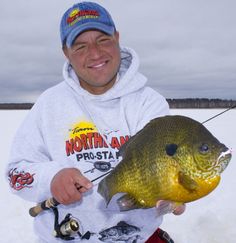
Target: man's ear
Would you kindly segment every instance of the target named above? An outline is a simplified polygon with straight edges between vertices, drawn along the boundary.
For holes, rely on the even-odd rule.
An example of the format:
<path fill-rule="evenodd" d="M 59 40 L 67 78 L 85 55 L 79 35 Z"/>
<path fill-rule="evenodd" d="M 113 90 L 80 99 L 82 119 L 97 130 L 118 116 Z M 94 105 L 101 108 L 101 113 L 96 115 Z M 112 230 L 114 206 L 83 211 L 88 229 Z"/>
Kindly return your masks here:
<path fill-rule="evenodd" d="M 68 53 L 68 49 L 66 45 L 63 45 L 62 48 L 64 54 L 67 59 L 69 59 L 68 56 L 69 56 Z"/>
<path fill-rule="evenodd" d="M 117 30 L 114 35 L 116 39 L 117 42 L 119 42 L 119 32 Z"/>

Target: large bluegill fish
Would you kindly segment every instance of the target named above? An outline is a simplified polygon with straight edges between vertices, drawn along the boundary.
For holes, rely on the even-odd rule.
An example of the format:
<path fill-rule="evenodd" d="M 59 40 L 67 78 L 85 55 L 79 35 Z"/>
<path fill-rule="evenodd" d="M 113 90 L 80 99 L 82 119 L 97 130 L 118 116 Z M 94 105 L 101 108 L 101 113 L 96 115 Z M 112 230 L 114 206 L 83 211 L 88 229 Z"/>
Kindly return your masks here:
<path fill-rule="evenodd" d="M 184 203 L 196 200 L 208 194 L 216 188 L 220 180 L 220 175 L 227 166 L 231 158 L 231 152 L 225 145 L 221 143 L 200 123 L 190 118 L 182 116 L 167 116 L 158 118 L 152 120 L 139 132 L 126 143 L 122 148 L 123 159 L 114 170 L 99 183 L 98 192 L 105 198 L 107 205 L 115 193 L 126 193 L 117 201 L 121 211 L 139 208 L 144 208 L 155 207 L 157 200 L 168 200 L 180 203 Z"/>

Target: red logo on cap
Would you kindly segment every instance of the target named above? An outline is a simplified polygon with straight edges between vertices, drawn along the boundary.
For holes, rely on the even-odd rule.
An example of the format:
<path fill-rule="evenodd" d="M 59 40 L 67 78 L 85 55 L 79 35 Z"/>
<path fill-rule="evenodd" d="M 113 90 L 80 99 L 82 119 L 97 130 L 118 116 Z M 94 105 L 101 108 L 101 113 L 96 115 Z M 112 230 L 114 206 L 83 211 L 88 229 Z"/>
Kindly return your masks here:
<path fill-rule="evenodd" d="M 83 10 L 75 9 L 73 10 L 72 10 L 67 19 L 67 24 L 72 25 L 76 22 L 82 19 L 89 18 L 95 18 L 99 17 L 99 12 L 95 10 Z"/>

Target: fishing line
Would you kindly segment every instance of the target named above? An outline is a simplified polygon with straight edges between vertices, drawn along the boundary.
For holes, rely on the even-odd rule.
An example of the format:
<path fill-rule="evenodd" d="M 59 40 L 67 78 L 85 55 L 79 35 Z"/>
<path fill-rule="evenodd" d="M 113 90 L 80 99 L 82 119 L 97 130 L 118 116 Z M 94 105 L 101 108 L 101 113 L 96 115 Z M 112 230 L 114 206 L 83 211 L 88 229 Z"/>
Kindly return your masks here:
<path fill-rule="evenodd" d="M 81 224 L 79 220 L 74 217 L 70 214 L 67 214 L 65 218 L 63 219 L 61 223 L 59 223 L 59 211 L 57 207 L 60 203 L 53 197 L 52 197 L 40 203 L 34 207 L 33 207 L 29 210 L 29 214 L 33 217 L 35 217 L 39 214 L 45 210 L 47 210 L 51 209 L 54 214 L 54 236 L 58 238 L 60 238 L 64 240 L 72 240 L 76 238 L 73 236 L 79 236 L 81 240 L 85 239 L 89 240 L 91 235 L 94 234 L 89 231 L 82 235 L 81 226 Z M 236 108 L 236 104 L 217 114 L 202 122 L 202 124 L 203 124 L 223 114 L 232 109 Z M 112 170 L 112 169 L 91 180 L 91 182 L 93 182 L 109 174 Z M 83 187 L 78 185 L 77 189 L 79 190 Z"/>
<path fill-rule="evenodd" d="M 201 124 L 203 124 L 217 117 L 230 110 L 235 108 L 236 106 L 236 105 L 235 105 L 231 106 L 231 107 L 227 109 L 222 112 L 221 112 L 210 118 L 202 122 Z"/>
<path fill-rule="evenodd" d="M 45 210 L 55 207 L 61 203 L 57 202 L 55 198 L 50 198 L 42 202 L 38 205 L 34 207 L 33 207 L 29 210 L 29 214 L 33 217 L 35 217 L 40 213 Z M 215 118 L 232 109 L 236 108 L 236 105 L 234 105 L 225 110 L 206 120 L 201 123 L 202 124 L 203 124 Z M 105 176 L 111 172 L 112 170 L 109 171 L 103 174 L 92 180 L 90 181 L 93 182 Z M 77 188 L 79 189 L 78 190 L 82 188 L 82 186 L 81 186 Z"/>

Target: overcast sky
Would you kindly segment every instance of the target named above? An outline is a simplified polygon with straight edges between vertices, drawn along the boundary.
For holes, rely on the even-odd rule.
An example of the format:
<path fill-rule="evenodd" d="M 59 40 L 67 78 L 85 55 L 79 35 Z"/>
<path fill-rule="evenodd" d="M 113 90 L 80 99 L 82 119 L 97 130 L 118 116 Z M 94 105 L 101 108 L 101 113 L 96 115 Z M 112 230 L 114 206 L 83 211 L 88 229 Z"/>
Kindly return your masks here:
<path fill-rule="evenodd" d="M 95 1 L 101 3 L 108 9 L 112 16 L 120 33 L 121 44 L 135 49 L 139 56 L 141 61 L 140 71 L 149 78 L 148 84 L 160 92 L 167 98 L 213 98 L 236 99 L 236 0 L 230 0 L 115 0 Z M 65 10 L 78 1 L 66 0 L 19 0 L 15 1 L 1 0 L 0 15 L 0 102 L 34 102 L 44 90 L 62 81 L 62 67 L 65 60 L 61 50 L 59 31 L 59 21 Z"/>

